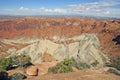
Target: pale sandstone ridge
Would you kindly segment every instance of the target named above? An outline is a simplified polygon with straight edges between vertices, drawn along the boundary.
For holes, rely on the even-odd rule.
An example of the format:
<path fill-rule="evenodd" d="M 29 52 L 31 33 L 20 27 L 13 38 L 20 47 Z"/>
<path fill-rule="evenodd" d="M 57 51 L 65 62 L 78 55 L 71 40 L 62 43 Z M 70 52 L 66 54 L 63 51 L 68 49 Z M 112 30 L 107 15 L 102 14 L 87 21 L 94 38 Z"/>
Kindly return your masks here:
<path fill-rule="evenodd" d="M 36 64 L 39 63 L 43 62 L 44 60 L 43 61 L 44 55 L 45 53 L 49 54 L 55 59 L 58 61 L 61 61 L 65 59 L 66 58 L 73 58 L 79 62 L 83 62 L 89 64 L 89 65 L 95 62 L 96 61 L 100 62 L 98 63 L 102 65 L 105 63 L 105 62 L 109 60 L 107 56 L 102 52 L 100 48 L 100 44 L 99 40 L 97 36 L 97 34 L 81 34 L 83 35 L 72 37 L 74 38 L 69 38 L 61 41 L 64 43 L 60 43 L 59 43 L 45 39 L 46 40 L 40 40 L 40 39 L 36 41 L 25 47 L 11 54 L 12 55 L 18 55 L 22 54 L 29 55 L 31 57 L 32 61 L 32 63 Z M 73 42 L 68 44 L 67 45 L 66 40 L 73 40 Z M 60 40 L 58 41 L 60 42 Z M 19 42 L 20 44 L 20 41 Z"/>

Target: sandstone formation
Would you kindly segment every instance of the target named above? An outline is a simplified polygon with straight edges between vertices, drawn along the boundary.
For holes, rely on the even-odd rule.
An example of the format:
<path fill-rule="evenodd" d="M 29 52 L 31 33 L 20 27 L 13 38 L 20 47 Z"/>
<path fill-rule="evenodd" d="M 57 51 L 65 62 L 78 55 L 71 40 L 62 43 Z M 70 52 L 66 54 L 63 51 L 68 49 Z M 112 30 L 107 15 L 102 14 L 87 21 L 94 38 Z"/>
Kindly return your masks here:
<path fill-rule="evenodd" d="M 35 66 L 29 66 L 26 70 L 26 74 L 30 76 L 37 76 L 38 74 L 38 68 Z"/>
<path fill-rule="evenodd" d="M 64 60 L 66 58 L 74 58 L 76 61 L 86 63 L 90 65 L 96 61 L 100 64 L 102 65 L 108 61 L 109 61 L 108 57 L 101 51 L 100 47 L 100 43 L 98 38 L 96 34 L 81 34 L 83 35 L 73 37 L 71 38 L 63 39 L 59 40 L 59 43 L 49 40 L 45 39 L 45 40 L 38 39 L 36 40 L 32 40 L 33 42 L 28 44 L 31 44 L 23 48 L 18 50 L 13 54 L 11 54 L 11 56 L 14 55 L 21 55 L 19 54 L 29 55 L 31 57 L 32 61 L 32 63 L 37 64 L 38 64 L 44 61 L 45 58 L 44 57 L 45 53 L 47 53 L 52 56 L 55 60 L 60 61 Z M 73 41 L 68 44 L 67 45 L 66 41 L 69 41 L 67 40 Z M 7 39 L 7 41 L 12 43 L 13 42 L 16 40 L 12 40 L 8 41 Z M 20 41 L 19 42 L 20 44 Z M 25 44 L 25 41 L 24 42 Z"/>

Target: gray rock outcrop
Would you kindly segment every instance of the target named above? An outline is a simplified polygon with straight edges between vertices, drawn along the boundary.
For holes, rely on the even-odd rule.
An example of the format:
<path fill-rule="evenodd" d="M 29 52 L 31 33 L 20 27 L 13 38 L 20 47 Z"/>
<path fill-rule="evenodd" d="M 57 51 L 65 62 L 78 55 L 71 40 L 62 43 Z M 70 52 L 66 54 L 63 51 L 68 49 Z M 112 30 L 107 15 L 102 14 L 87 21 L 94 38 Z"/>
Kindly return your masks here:
<path fill-rule="evenodd" d="M 90 65 L 91 64 L 95 62 L 96 60 L 99 64 L 103 65 L 107 60 L 109 60 L 107 56 L 101 51 L 100 47 L 100 43 L 98 38 L 96 34 L 81 34 L 83 35 L 72 37 L 74 38 L 67 38 L 63 40 L 64 39 L 61 39 L 63 43 L 64 40 L 64 44 L 60 43 L 59 44 L 54 42 L 55 41 L 45 40 L 38 40 L 38 39 L 34 41 L 34 40 L 31 41 L 33 42 L 29 45 L 21 49 L 16 51 L 17 56 L 19 53 L 19 55 L 21 54 L 25 54 L 30 56 L 32 60 L 32 63 L 41 63 L 42 61 L 43 55 L 44 53 L 48 53 L 53 56 L 56 60 L 61 61 L 65 59 L 66 58 L 71 58 L 73 57 L 76 61 L 86 63 Z M 74 41 L 68 44 L 67 45 L 65 41 L 68 41 L 66 40 L 70 40 Z M 20 42 L 18 39 L 17 42 L 18 40 L 20 44 Z M 30 40 L 29 42 L 31 42 Z M 26 43 L 25 41 L 24 43 Z M 23 44 L 23 41 L 22 42 Z"/>

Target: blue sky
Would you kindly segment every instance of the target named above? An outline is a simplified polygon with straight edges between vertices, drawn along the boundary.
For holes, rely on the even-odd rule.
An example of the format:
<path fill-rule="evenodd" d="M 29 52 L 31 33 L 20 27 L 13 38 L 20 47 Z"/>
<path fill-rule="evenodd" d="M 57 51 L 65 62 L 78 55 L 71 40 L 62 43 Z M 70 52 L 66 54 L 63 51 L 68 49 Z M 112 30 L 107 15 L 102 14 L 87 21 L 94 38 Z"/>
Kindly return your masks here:
<path fill-rule="evenodd" d="M 120 19 L 120 0 L 0 0 L 0 14 L 3 15 L 76 15 L 89 16 L 93 16 L 110 17 L 119 17 Z"/>
<path fill-rule="evenodd" d="M 31 8 L 35 8 L 44 7 L 42 6 L 46 7 L 55 8 L 56 7 L 60 7 L 72 4 L 79 4 L 80 3 L 93 2 L 97 0 L 0 0 L 0 7 L 3 8 L 17 8 L 23 6 Z"/>

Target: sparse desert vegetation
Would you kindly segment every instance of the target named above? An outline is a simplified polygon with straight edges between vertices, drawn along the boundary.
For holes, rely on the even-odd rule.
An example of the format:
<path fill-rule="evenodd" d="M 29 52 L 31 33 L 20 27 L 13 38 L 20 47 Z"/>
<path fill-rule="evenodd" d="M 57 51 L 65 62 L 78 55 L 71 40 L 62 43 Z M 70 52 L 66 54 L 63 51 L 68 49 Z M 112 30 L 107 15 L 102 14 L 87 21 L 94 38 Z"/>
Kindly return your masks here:
<path fill-rule="evenodd" d="M 53 73 L 64 73 L 73 72 L 72 66 L 74 66 L 74 61 L 71 59 L 64 59 L 64 61 L 62 61 L 56 64 L 57 65 L 48 69 L 48 72 Z"/>
<path fill-rule="evenodd" d="M 0 71 L 7 70 L 8 68 L 12 63 L 12 59 L 10 58 L 2 58 L 4 59 L 0 59 Z"/>

